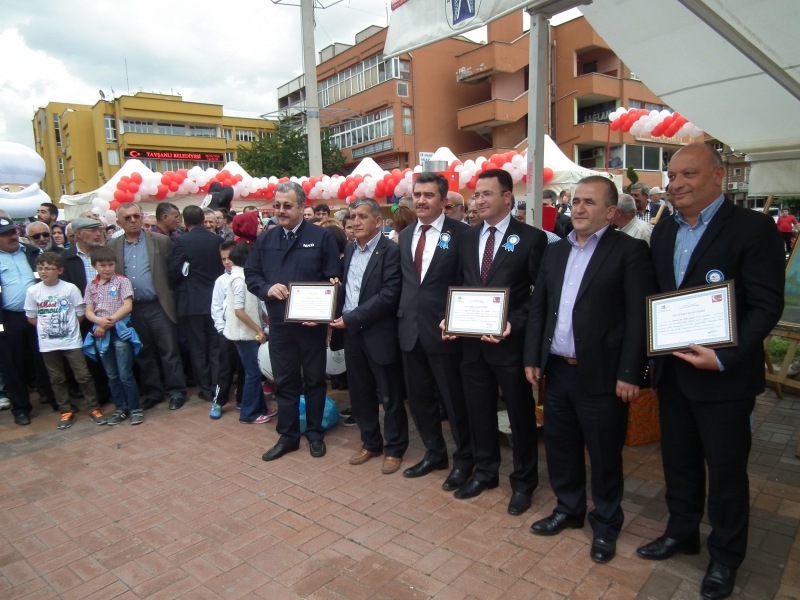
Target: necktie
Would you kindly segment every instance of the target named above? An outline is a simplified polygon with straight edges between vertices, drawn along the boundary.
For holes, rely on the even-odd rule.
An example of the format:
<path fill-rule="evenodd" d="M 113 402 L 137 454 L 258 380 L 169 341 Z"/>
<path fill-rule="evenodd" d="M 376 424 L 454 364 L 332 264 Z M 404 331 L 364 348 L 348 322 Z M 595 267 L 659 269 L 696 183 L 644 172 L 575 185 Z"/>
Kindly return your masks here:
<path fill-rule="evenodd" d="M 426 233 L 431 227 L 431 225 L 422 225 L 420 235 L 416 248 L 414 258 L 414 262 L 418 276 L 421 282 L 422 276 L 422 261 L 426 240 Z"/>
<path fill-rule="evenodd" d="M 497 231 L 496 227 L 488 227 L 489 235 L 486 241 L 483 257 L 482 259 L 480 276 L 482 285 L 485 285 L 491 266 L 493 259 L 495 243 L 495 232 Z"/>
<path fill-rule="evenodd" d="M 295 234 L 294 231 L 289 230 L 291 231 L 286 232 L 286 234 L 287 244 L 290 245 L 295 238 Z"/>

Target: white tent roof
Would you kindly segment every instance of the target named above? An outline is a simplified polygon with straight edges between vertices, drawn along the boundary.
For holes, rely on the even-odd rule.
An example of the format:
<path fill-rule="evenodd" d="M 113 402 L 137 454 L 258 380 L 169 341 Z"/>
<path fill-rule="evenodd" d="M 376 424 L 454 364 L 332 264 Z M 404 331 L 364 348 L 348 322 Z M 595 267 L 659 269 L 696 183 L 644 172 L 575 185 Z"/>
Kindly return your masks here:
<path fill-rule="evenodd" d="M 800 191 L 800 48 L 795 37 L 800 28 L 800 3 L 796 0 L 647 0 L 596 0 L 580 9 L 592 26 L 620 58 L 659 97 L 702 129 L 739 152 L 745 152 L 753 163 L 749 193 L 787 193 Z"/>
<path fill-rule="evenodd" d="M 350 175 L 354 176 L 359 175 L 363 176 L 369 174 L 374 178 L 381 179 L 384 175 L 384 170 L 371 158 L 365 157 L 353 171 Z"/>

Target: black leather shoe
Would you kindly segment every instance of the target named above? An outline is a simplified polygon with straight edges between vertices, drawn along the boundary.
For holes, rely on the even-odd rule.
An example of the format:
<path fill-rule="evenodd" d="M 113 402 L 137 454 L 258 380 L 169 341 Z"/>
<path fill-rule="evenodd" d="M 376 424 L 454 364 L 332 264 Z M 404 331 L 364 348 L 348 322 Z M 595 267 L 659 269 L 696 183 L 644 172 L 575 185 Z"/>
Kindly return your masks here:
<path fill-rule="evenodd" d="M 316 458 L 323 457 L 326 453 L 326 448 L 325 444 L 323 440 L 314 440 L 309 442 L 311 456 Z"/>
<path fill-rule="evenodd" d="M 449 466 L 449 462 L 447 456 L 444 459 L 438 462 L 433 462 L 426 459 L 407 469 L 403 472 L 403 476 L 407 478 L 416 478 L 424 476 L 435 470 L 446 470 Z"/>
<path fill-rule="evenodd" d="M 169 406 L 169 410 L 176 410 L 181 408 L 185 403 L 185 399 L 176 397 L 177 398 L 171 398 L 170 401 Z"/>
<path fill-rule="evenodd" d="M 508 513 L 512 515 L 520 515 L 527 511 L 530 507 L 532 494 L 527 494 L 520 492 L 514 492 L 511 497 L 508 507 Z"/>
<path fill-rule="evenodd" d="M 14 420 L 15 424 L 22 426 L 30 425 L 31 421 L 29 415 L 25 414 L 15 415 Z"/>
<path fill-rule="evenodd" d="M 544 536 L 550 536 L 555 535 L 567 528 L 574 529 L 582 529 L 584 525 L 583 520 L 577 518 L 560 512 L 555 512 L 550 516 L 532 524 L 530 529 L 533 534 Z"/>
<path fill-rule="evenodd" d="M 454 491 L 456 490 L 469 480 L 472 474 L 472 469 L 461 469 L 453 467 L 453 469 L 445 480 L 442 485 L 442 489 L 446 491 Z"/>
<path fill-rule="evenodd" d="M 141 406 L 143 410 L 148 410 L 155 407 L 159 403 L 163 402 L 163 398 L 154 398 L 150 397 L 145 399 Z"/>
<path fill-rule="evenodd" d="M 723 565 L 712 559 L 710 563 L 701 585 L 701 597 L 707 600 L 721 600 L 731 595 L 734 588 L 737 569 Z"/>
<path fill-rule="evenodd" d="M 477 481 L 472 479 L 463 485 L 454 493 L 454 497 L 458 499 L 467 499 L 475 497 L 481 494 L 484 490 L 497 488 L 499 485 L 499 478 L 495 478 L 490 481 Z"/>
<path fill-rule="evenodd" d="M 690 555 L 696 555 L 700 553 L 700 542 L 699 537 L 684 541 L 679 541 L 665 536 L 661 536 L 652 542 L 641 547 L 637 551 L 637 555 L 643 558 L 651 560 L 664 560 L 669 558 L 678 553 Z"/>
<path fill-rule="evenodd" d="M 298 447 L 291 447 L 285 446 L 281 444 L 277 444 L 261 456 L 263 461 L 270 461 L 275 460 L 291 452 L 298 450 Z"/>
<path fill-rule="evenodd" d="M 606 540 L 599 538 L 594 538 L 590 551 L 590 556 L 593 561 L 599 563 L 607 563 L 615 557 L 616 551 L 616 540 Z"/>

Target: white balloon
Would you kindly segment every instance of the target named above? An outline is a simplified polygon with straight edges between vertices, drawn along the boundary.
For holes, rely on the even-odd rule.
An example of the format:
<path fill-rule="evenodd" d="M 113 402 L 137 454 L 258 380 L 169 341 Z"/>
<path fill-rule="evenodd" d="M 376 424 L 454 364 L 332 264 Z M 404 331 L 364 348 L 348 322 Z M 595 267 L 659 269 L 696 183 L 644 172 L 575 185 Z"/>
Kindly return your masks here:
<path fill-rule="evenodd" d="M 509 174 L 513 172 L 514 168 L 513 164 L 509 162 L 507 162 L 501 166 L 501 169 L 507 171 Z"/>
<path fill-rule="evenodd" d="M 629 110 L 624 107 L 620 107 L 617 109 L 617 113 L 619 117 L 620 116 L 627 114 L 628 111 Z"/>
<path fill-rule="evenodd" d="M 116 221 L 116 215 L 115 211 L 109 209 L 104 212 L 104 215 L 108 223 L 115 223 Z"/>
<path fill-rule="evenodd" d="M 107 211 L 110 207 L 110 203 L 104 200 L 100 200 L 102 201 L 96 206 L 103 212 Z"/>
<path fill-rule="evenodd" d="M 518 154 L 513 157 L 511 162 L 513 166 L 519 168 L 524 164 L 525 160 L 523 156 Z"/>
<path fill-rule="evenodd" d="M 422 165 L 416 165 L 413 170 L 414 173 L 421 173 L 423 168 Z"/>
<path fill-rule="evenodd" d="M 323 199 L 328 200 L 331 198 L 331 193 L 328 191 L 326 191 L 322 193 L 322 197 Z"/>

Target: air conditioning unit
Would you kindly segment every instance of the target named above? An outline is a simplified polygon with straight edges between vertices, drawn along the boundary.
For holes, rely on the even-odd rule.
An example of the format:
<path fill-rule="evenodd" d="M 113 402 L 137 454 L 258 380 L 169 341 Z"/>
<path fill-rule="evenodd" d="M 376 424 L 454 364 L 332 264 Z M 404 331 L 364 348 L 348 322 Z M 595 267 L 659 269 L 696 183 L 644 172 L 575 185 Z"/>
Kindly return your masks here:
<path fill-rule="evenodd" d="M 605 154 L 605 149 L 603 148 L 596 148 L 592 149 L 592 157 L 595 158 L 604 158 Z"/>
<path fill-rule="evenodd" d="M 746 190 L 750 187 L 749 186 L 748 182 L 738 182 L 738 184 L 737 185 L 739 190 Z"/>
<path fill-rule="evenodd" d="M 735 183 L 728 183 L 728 185 L 727 189 L 730 190 L 737 190 L 738 188 L 738 184 L 734 182 Z"/>

